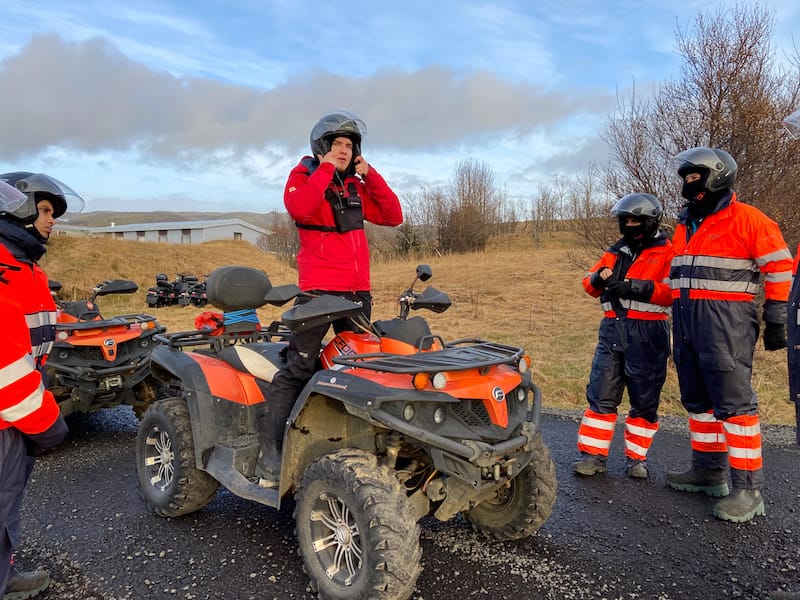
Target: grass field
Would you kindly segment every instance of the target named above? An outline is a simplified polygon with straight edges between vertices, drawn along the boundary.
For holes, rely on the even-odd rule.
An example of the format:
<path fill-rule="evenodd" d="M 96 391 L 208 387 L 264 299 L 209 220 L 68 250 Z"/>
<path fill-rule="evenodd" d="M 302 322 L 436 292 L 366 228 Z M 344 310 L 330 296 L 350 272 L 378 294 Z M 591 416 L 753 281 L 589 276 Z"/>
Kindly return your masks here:
<path fill-rule="evenodd" d="M 524 347 L 533 358 L 534 378 L 542 389 L 544 405 L 559 408 L 585 408 L 585 389 L 601 314 L 598 301 L 584 293 L 579 280 L 598 256 L 584 256 L 569 234 L 554 234 L 542 244 L 536 245 L 525 235 L 496 239 L 486 251 L 480 253 L 372 263 L 372 282 L 374 301 L 373 318 L 387 318 L 397 315 L 396 296 L 411 283 L 417 263 L 428 263 L 434 272 L 429 284 L 449 294 L 454 305 L 440 315 L 423 312 L 433 331 L 446 339 L 475 337 Z M 50 277 L 63 283 L 62 298 L 74 300 L 87 298 L 95 284 L 106 279 L 121 278 L 134 280 L 141 288 L 135 295 L 102 297 L 98 301 L 104 316 L 134 312 L 150 312 L 171 331 L 193 329 L 194 318 L 206 308 L 184 307 L 148 309 L 145 299 L 147 287 L 154 285 L 156 273 L 167 273 L 171 279 L 179 272 L 201 277 L 219 266 L 236 264 L 260 268 L 268 273 L 273 284 L 296 283 L 296 271 L 246 242 L 213 242 L 197 245 L 171 245 L 79 237 L 61 236 L 53 239 L 42 264 Z M 788 400 L 786 351 L 766 353 L 759 338 L 756 352 L 753 383 L 760 399 L 762 419 L 772 423 L 794 423 L 794 407 Z M 662 397 L 662 414 L 685 415 L 680 405 L 674 368 L 671 364 Z M 263 324 L 279 318 L 282 309 L 271 307 L 258 310 Z"/>

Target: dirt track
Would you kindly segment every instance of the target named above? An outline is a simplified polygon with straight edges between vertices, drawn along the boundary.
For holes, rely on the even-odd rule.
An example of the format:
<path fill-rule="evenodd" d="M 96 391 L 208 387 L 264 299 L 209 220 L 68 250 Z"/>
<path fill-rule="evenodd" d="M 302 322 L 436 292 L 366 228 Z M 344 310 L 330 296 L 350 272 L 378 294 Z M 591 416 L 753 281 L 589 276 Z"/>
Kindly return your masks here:
<path fill-rule="evenodd" d="M 793 444 L 794 428 L 765 428 L 766 499 L 767 517 L 742 525 L 719 522 L 710 515 L 711 499 L 666 489 L 663 475 L 668 468 L 684 466 L 689 455 L 684 422 L 663 422 L 651 453 L 651 482 L 634 481 L 624 476 L 620 430 L 615 438 L 609 474 L 585 480 L 573 477 L 569 465 L 575 458 L 576 416 L 548 413 L 544 425 L 545 437 L 558 467 L 559 491 L 554 513 L 534 538 L 510 543 L 490 542 L 475 534 L 459 519 L 443 524 L 428 518 L 422 525 L 423 571 L 413 598 L 419 600 L 527 598 L 562 599 L 766 599 L 773 590 L 800 590 L 800 448 Z M 279 512 L 220 491 L 214 501 L 199 513 L 171 521 L 153 515 L 138 495 L 133 459 L 136 420 L 126 407 L 70 421 L 71 436 L 60 449 L 40 459 L 26 497 L 23 546 L 18 559 L 24 569 L 37 565 L 50 569 L 55 581 L 42 600 L 205 599 L 226 600 L 312 598 L 298 558 L 289 501 Z"/>

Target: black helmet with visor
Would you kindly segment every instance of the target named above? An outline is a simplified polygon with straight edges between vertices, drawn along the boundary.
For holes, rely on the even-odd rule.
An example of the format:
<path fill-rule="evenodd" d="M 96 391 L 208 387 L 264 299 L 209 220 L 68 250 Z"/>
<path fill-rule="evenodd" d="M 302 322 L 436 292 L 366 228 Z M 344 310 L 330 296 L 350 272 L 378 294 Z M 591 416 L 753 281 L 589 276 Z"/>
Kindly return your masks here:
<path fill-rule="evenodd" d="M 13 210 L 4 210 L 0 212 L 15 219 L 24 225 L 29 225 L 36 221 L 38 214 L 37 203 L 46 200 L 50 201 L 53 207 L 53 216 L 65 220 L 81 212 L 84 206 L 84 200 L 67 185 L 52 177 L 42 173 L 19 171 L 0 175 L 0 180 L 12 186 L 26 196 L 26 201 Z"/>

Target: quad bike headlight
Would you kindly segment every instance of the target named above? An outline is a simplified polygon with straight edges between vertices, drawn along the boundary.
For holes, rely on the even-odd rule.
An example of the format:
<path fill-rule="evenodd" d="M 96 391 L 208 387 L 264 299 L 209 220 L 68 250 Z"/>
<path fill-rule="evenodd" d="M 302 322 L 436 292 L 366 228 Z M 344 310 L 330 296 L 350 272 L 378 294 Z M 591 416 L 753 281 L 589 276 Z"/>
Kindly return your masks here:
<path fill-rule="evenodd" d="M 433 415 L 433 420 L 436 425 L 441 425 L 445 421 L 446 417 L 446 409 L 440 406 L 435 409 Z"/>
<path fill-rule="evenodd" d="M 433 375 L 432 381 L 433 387 L 438 390 L 445 389 L 447 382 L 447 378 L 445 373 L 439 372 Z"/>
<path fill-rule="evenodd" d="M 59 331 L 56 336 L 59 341 L 63 341 L 68 339 L 69 335 L 66 331 Z"/>
<path fill-rule="evenodd" d="M 517 389 L 516 394 L 518 402 L 522 403 L 523 402 L 524 402 L 526 398 L 526 394 L 524 389 L 521 387 Z"/>
<path fill-rule="evenodd" d="M 139 342 L 140 347 L 143 348 L 147 348 L 150 344 L 150 343 L 149 339 L 140 339 Z"/>
<path fill-rule="evenodd" d="M 414 406 L 411 404 L 406 404 L 403 409 L 403 417 L 406 421 L 410 421 L 414 418 L 415 412 Z"/>
<path fill-rule="evenodd" d="M 528 371 L 531 365 L 531 358 L 527 355 L 523 355 L 518 364 L 518 371 L 522 374 Z"/>

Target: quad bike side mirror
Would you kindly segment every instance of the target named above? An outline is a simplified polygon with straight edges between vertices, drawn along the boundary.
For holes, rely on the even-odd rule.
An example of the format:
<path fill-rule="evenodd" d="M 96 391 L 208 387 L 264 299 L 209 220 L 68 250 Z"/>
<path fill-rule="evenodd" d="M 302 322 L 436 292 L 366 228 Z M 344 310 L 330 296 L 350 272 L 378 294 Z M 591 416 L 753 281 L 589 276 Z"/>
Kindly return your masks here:
<path fill-rule="evenodd" d="M 429 265 L 425 264 L 419 264 L 416 269 L 416 278 L 421 281 L 424 282 L 428 280 L 432 277 L 432 271 Z"/>

